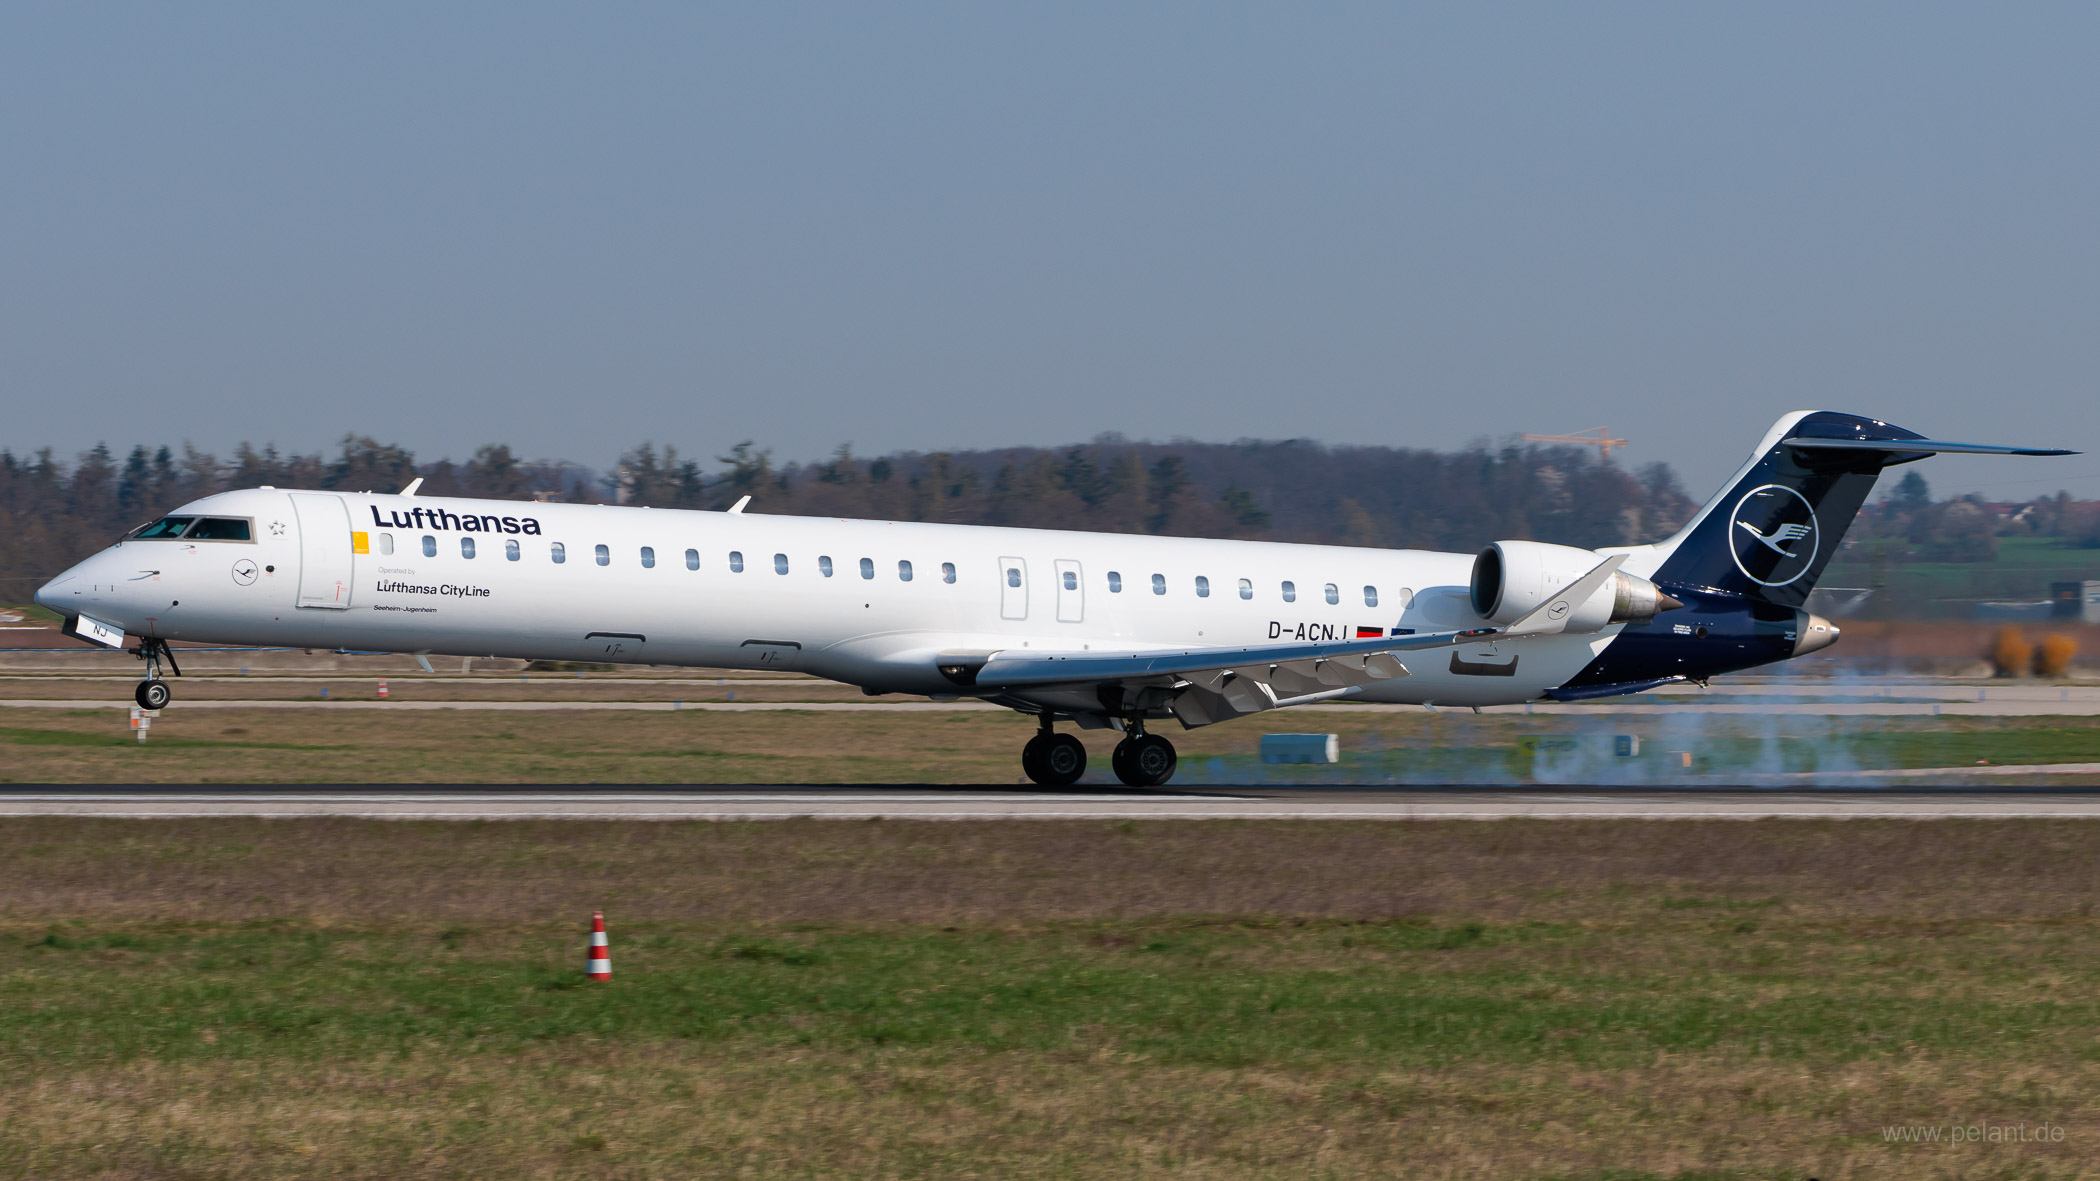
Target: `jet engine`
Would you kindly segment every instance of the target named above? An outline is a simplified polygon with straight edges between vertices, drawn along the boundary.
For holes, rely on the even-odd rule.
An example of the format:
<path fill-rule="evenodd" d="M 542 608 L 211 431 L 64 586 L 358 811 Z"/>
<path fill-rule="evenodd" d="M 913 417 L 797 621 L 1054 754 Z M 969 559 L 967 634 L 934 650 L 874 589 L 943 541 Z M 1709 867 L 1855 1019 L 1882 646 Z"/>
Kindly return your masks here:
<path fill-rule="evenodd" d="M 1603 555 L 1581 548 L 1526 541 L 1504 541 L 1491 544 L 1476 557 L 1471 577 L 1471 601 L 1476 613 L 1498 625 L 1511 624 L 1593 569 L 1603 560 Z M 1646 579 L 1620 571 L 1582 603 L 1570 603 L 1565 630 L 1572 632 L 1593 632 L 1609 624 L 1644 621 L 1683 604 Z"/>

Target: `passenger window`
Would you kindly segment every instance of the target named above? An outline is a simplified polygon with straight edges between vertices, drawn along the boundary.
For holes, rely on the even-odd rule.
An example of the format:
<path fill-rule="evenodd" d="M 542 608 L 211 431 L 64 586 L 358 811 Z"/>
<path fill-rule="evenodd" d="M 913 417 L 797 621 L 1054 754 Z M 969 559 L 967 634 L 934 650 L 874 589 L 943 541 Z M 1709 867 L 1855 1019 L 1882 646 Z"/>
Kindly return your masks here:
<path fill-rule="evenodd" d="M 476 551 L 475 539 L 469 537 L 460 537 L 460 552 L 462 558 L 471 559 L 475 557 Z"/>
<path fill-rule="evenodd" d="M 1196 593 L 1198 597 L 1207 598 L 1210 592 L 1210 588 L 1209 581 L 1206 576 L 1197 576 L 1195 580 Z"/>
<path fill-rule="evenodd" d="M 249 522 L 245 519 L 213 518 L 207 517 L 199 520 L 184 537 L 189 540 L 213 540 L 246 541 L 252 540 Z"/>
<path fill-rule="evenodd" d="M 610 561 L 609 548 L 606 544 L 598 544 L 593 547 L 596 564 L 603 566 L 609 566 Z"/>
<path fill-rule="evenodd" d="M 901 581 L 908 582 L 913 580 L 913 566 L 909 560 L 900 560 L 898 564 L 898 576 Z"/>
<path fill-rule="evenodd" d="M 137 539 L 168 539 L 180 537 L 184 530 L 197 519 L 193 517 L 178 516 L 163 518 L 149 525 L 138 533 Z"/>
<path fill-rule="evenodd" d="M 1006 582 L 1009 587 L 1017 588 L 1022 585 L 1020 568 L 1016 567 L 1011 567 L 1006 570 Z"/>
<path fill-rule="evenodd" d="M 1363 589 L 1365 605 L 1369 607 L 1376 607 L 1379 601 L 1377 592 L 1375 587 L 1367 584 Z"/>
<path fill-rule="evenodd" d="M 422 538 L 422 552 L 425 557 L 434 557 L 436 553 L 436 544 L 434 536 L 425 534 Z"/>
<path fill-rule="evenodd" d="M 834 567 L 832 559 L 828 556 L 819 556 L 818 565 L 821 576 L 827 578 L 834 577 Z"/>
<path fill-rule="evenodd" d="M 871 559 L 862 557 L 859 561 L 859 570 L 861 578 L 870 580 L 874 579 L 874 565 Z"/>
<path fill-rule="evenodd" d="M 1286 581 L 1281 582 L 1281 596 L 1284 602 L 1295 602 L 1296 594 L 1294 581 Z"/>
<path fill-rule="evenodd" d="M 1110 571 L 1107 576 L 1108 588 L 1111 593 L 1120 593 L 1122 589 L 1122 581 L 1120 573 L 1115 571 Z"/>
<path fill-rule="evenodd" d="M 956 567 L 952 562 L 943 562 L 941 568 L 944 583 L 953 584 L 957 581 Z"/>
<path fill-rule="evenodd" d="M 1069 591 L 1078 589 L 1078 580 L 1076 572 L 1070 571 L 1065 571 L 1062 575 L 1062 581 L 1064 589 Z"/>
<path fill-rule="evenodd" d="M 519 561 L 521 556 L 521 548 L 519 542 L 513 539 L 505 541 L 505 555 L 507 560 L 514 562 Z"/>
<path fill-rule="evenodd" d="M 1251 600 L 1253 597 L 1253 586 L 1250 580 L 1242 578 L 1238 582 L 1238 587 L 1239 597 L 1243 600 Z"/>
<path fill-rule="evenodd" d="M 697 549 L 689 549 L 685 550 L 685 565 L 688 570 L 698 570 L 700 566 L 700 558 Z"/>
<path fill-rule="evenodd" d="M 645 568 L 653 568 L 655 564 L 655 553 L 653 547 L 645 546 L 640 549 L 641 565 Z"/>
<path fill-rule="evenodd" d="M 559 542 L 551 543 L 550 553 L 553 564 L 565 564 L 565 546 Z"/>
<path fill-rule="evenodd" d="M 1338 585 L 1330 583 L 1325 585 L 1324 590 L 1325 601 L 1330 605 L 1338 604 L 1339 600 Z"/>
<path fill-rule="evenodd" d="M 1403 610 L 1411 608 L 1414 595 L 1412 588 L 1402 587 L 1396 593 L 1396 605 Z"/>
<path fill-rule="evenodd" d="M 1151 577 L 1152 592 L 1156 595 L 1166 595 L 1166 581 L 1163 574 L 1154 573 Z"/>
<path fill-rule="evenodd" d="M 378 546 L 380 555 L 391 555 L 394 551 L 394 542 L 391 533 L 380 533 L 378 537 Z"/>
<path fill-rule="evenodd" d="M 782 553 L 776 553 L 773 557 L 773 564 L 777 575 L 786 575 L 789 571 L 789 562 L 787 556 Z"/>
<path fill-rule="evenodd" d="M 744 568 L 744 561 L 741 551 L 731 551 L 729 555 L 729 565 L 732 572 L 741 573 Z"/>

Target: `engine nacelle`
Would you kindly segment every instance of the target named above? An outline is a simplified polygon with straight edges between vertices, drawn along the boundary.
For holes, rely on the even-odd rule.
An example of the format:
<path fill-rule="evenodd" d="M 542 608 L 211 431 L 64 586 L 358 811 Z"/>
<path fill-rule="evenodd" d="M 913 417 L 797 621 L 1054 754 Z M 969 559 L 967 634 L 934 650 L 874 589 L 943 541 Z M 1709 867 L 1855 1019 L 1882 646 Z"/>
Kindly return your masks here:
<path fill-rule="evenodd" d="M 1512 624 L 1556 593 L 1582 577 L 1604 560 L 1598 553 L 1580 548 L 1527 541 L 1503 541 L 1490 545 L 1477 556 L 1471 578 L 1471 603 L 1478 614 L 1498 625 Z M 1649 581 L 1620 571 L 1581 604 L 1572 604 L 1564 630 L 1572 632 L 1593 632 L 1613 623 L 1645 621 L 1662 611 L 1683 605 Z"/>

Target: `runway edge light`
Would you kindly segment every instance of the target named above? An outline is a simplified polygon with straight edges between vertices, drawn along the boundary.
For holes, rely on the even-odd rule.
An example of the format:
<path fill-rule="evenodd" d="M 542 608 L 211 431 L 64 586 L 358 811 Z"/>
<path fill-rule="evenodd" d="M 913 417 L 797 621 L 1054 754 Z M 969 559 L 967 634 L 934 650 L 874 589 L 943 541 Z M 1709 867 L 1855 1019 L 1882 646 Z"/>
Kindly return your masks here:
<path fill-rule="evenodd" d="M 602 911 L 594 911 L 593 915 L 589 949 L 587 953 L 586 975 L 590 980 L 610 981 L 611 975 L 608 940 Z"/>

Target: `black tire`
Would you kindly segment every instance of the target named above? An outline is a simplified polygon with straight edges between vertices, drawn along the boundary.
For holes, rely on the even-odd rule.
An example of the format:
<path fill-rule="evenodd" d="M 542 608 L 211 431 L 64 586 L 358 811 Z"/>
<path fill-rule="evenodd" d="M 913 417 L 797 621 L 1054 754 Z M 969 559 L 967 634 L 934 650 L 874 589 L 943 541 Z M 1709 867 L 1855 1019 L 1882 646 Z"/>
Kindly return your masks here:
<path fill-rule="evenodd" d="M 1131 786 L 1144 786 L 1139 777 L 1139 773 L 1130 760 L 1133 743 L 1132 739 L 1126 739 L 1117 744 L 1112 752 L 1111 767 L 1115 776 L 1121 783 Z"/>
<path fill-rule="evenodd" d="M 158 710 L 166 707 L 172 697 L 172 691 L 165 681 L 155 679 L 140 682 L 135 690 L 135 700 L 141 709 Z"/>
<path fill-rule="evenodd" d="M 1139 737 L 1127 739 L 1116 748 L 1112 762 L 1118 778 L 1128 786 L 1147 787 L 1163 785 L 1171 779 L 1178 765 L 1178 757 L 1171 743 L 1163 737 L 1149 734 Z"/>
<path fill-rule="evenodd" d="M 1056 734 L 1047 738 L 1039 756 L 1040 766 L 1044 774 L 1035 781 L 1047 786 L 1067 786 L 1077 782 L 1083 775 L 1087 766 L 1087 753 L 1081 741 L 1070 734 Z"/>
<path fill-rule="evenodd" d="M 1023 772 L 1030 781 L 1039 784 L 1047 783 L 1043 759 L 1044 748 L 1047 741 L 1046 736 L 1039 734 L 1030 739 L 1024 746 L 1021 757 Z"/>

